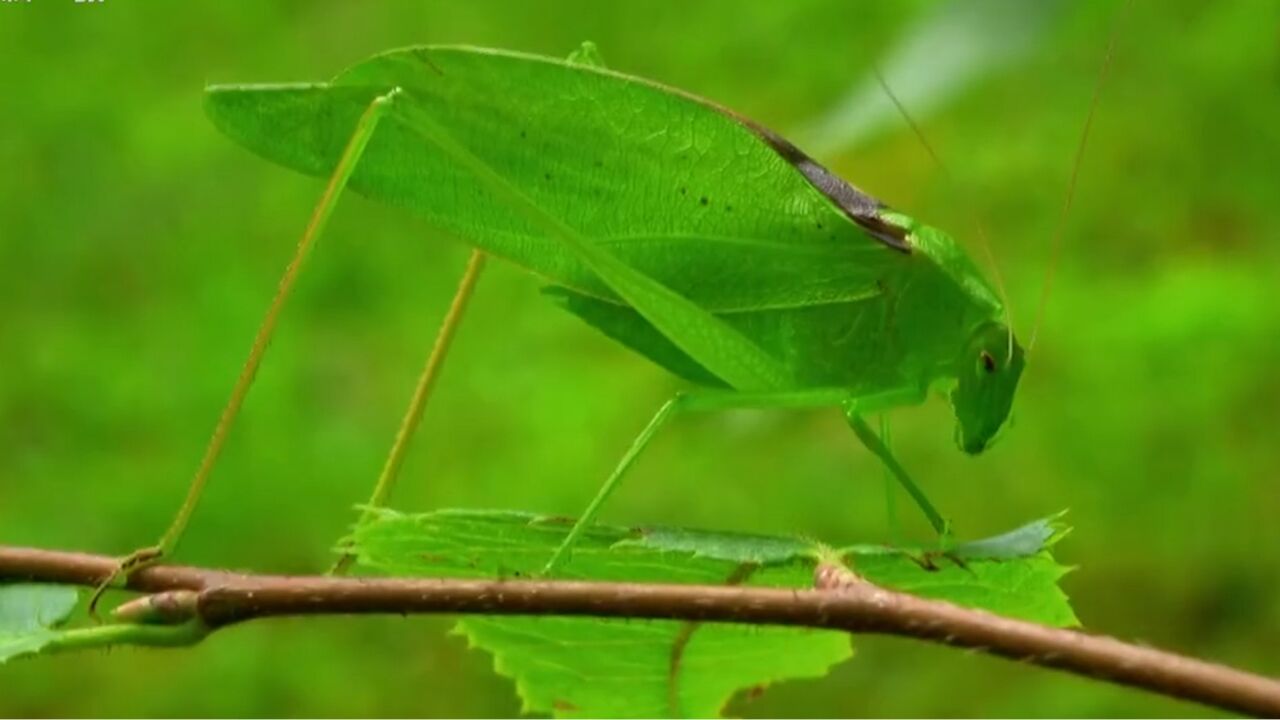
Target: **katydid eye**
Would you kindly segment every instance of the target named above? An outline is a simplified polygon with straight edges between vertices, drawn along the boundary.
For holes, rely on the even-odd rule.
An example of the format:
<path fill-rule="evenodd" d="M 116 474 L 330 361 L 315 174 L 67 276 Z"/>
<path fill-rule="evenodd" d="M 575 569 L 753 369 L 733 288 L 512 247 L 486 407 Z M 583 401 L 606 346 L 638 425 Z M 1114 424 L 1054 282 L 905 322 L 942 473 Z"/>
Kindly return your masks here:
<path fill-rule="evenodd" d="M 980 364 L 982 368 L 986 373 L 991 374 L 996 371 L 996 360 L 992 354 L 984 350 L 980 355 Z"/>

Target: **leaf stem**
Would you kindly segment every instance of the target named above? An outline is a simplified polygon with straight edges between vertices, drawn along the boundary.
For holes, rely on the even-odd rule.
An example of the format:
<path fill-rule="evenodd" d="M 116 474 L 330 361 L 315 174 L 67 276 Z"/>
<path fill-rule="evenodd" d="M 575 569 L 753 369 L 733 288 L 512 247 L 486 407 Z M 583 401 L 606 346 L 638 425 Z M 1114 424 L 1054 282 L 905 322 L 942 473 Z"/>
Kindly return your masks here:
<path fill-rule="evenodd" d="M 160 625 L 125 623 L 116 623 L 59 631 L 41 651 L 41 654 L 105 648 L 122 645 L 157 647 L 179 647 L 192 645 L 200 641 L 210 632 L 210 628 L 197 619 L 178 625 Z"/>

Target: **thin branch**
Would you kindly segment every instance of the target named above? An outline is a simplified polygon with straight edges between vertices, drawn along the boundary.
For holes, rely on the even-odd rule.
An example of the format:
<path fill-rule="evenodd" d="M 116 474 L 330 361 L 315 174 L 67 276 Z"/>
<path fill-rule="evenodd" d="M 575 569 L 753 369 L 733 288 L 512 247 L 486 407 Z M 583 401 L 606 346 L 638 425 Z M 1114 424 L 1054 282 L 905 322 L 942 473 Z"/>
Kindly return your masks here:
<path fill-rule="evenodd" d="M 1101 636 L 1044 626 L 884 589 L 831 566 L 820 566 L 815 578 L 816 589 L 795 590 L 752 587 L 523 580 L 400 579 L 266 576 L 179 566 L 147 567 L 130 577 L 129 589 L 155 594 L 127 603 L 117 610 L 118 619 L 181 624 L 197 618 L 211 629 L 254 619 L 292 615 L 465 613 L 501 615 L 556 615 L 666 619 L 799 626 L 901 636 L 962 647 L 1238 712 L 1266 716 L 1280 716 L 1280 681 L 1218 665 Z M 117 563 L 110 557 L 36 549 L 0 547 L 0 582 L 48 582 L 95 586 L 111 573 Z"/>

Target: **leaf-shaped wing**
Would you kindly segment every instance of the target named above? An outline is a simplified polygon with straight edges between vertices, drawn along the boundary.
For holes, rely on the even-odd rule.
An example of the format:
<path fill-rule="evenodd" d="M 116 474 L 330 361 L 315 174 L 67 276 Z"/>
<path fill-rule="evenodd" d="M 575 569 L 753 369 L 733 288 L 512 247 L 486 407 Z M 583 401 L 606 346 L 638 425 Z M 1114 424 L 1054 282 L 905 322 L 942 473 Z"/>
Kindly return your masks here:
<path fill-rule="evenodd" d="M 221 86 L 208 89 L 206 112 L 223 132 L 268 159 L 310 174 L 328 174 L 363 110 L 376 95 L 401 86 L 439 125 L 551 215 L 608 247 L 616 256 L 710 311 L 730 311 L 839 302 L 864 295 L 903 255 L 870 235 L 811 182 L 758 128 L 709 103 L 657 84 L 597 68 L 538 57 L 469 48 L 421 47 L 390 52 L 360 63 L 326 84 Z M 402 124 L 392 120 L 379 127 L 349 185 L 362 194 L 411 210 L 466 241 L 581 293 L 616 299 L 590 270 L 551 238 L 501 204 L 471 176 Z"/>

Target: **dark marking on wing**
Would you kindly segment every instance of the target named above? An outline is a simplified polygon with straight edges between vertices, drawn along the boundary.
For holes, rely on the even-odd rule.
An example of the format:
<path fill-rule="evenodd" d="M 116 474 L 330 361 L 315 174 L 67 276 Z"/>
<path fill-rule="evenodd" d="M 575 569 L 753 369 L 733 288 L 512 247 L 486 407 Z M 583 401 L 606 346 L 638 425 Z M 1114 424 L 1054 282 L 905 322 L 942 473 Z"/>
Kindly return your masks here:
<path fill-rule="evenodd" d="M 815 187 L 839 207 L 849 218 L 872 236 L 894 249 L 909 254 L 913 249 L 908 239 L 909 230 L 894 224 L 881 217 L 881 211 L 889 208 L 884 203 L 861 191 L 827 169 L 792 143 L 768 128 L 741 114 L 716 102 L 681 89 L 645 79 L 604 70 L 596 70 L 605 74 L 646 85 L 705 106 L 738 122 L 765 141 L 773 150 L 790 163 Z M 682 187 L 681 194 L 686 193 L 686 189 Z"/>
<path fill-rule="evenodd" d="M 576 71 L 599 74 L 647 86 L 663 92 L 678 96 L 707 107 L 735 120 L 757 135 L 791 164 L 816 188 L 832 201 L 855 223 L 872 236 L 894 249 L 909 254 L 913 249 L 908 239 L 909 230 L 885 220 L 880 211 L 888 209 L 885 204 L 858 189 L 842 178 L 827 169 L 792 143 L 771 130 L 720 104 L 687 91 L 650 80 L 620 73 L 601 67 L 566 63 L 546 58 L 508 53 L 509 57 L 517 57 L 565 65 Z M 431 47 L 414 48 L 414 54 L 437 74 L 443 76 L 443 72 L 430 58 Z M 681 187 L 678 191 L 683 195 L 687 194 L 687 188 Z M 708 198 L 701 198 L 701 204 L 707 204 Z"/>
<path fill-rule="evenodd" d="M 431 49 L 424 47 L 412 49 L 413 55 L 417 58 L 432 71 L 443 78 L 444 73 L 435 62 L 431 59 L 430 55 Z"/>
<path fill-rule="evenodd" d="M 887 207 L 877 199 L 861 191 L 842 178 L 828 170 L 789 141 L 772 131 L 748 119 L 735 115 L 738 120 L 758 135 L 786 160 L 790 163 L 816 188 L 829 198 L 853 221 L 874 237 L 899 251 L 909 253 L 913 250 L 907 239 L 908 231 L 881 218 L 880 211 Z"/>

